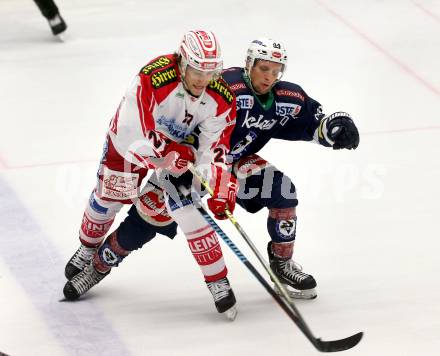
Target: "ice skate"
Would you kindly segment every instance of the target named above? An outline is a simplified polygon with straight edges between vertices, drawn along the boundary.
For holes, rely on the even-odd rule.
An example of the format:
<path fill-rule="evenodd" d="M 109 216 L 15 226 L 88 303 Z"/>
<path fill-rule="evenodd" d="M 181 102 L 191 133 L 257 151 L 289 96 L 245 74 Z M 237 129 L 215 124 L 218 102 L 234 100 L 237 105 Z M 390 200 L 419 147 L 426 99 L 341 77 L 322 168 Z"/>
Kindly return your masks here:
<path fill-rule="evenodd" d="M 53 17 L 54 18 L 48 19 L 49 25 L 54 36 L 56 36 L 61 39 L 60 34 L 66 30 L 67 26 L 64 20 L 59 13 Z"/>
<path fill-rule="evenodd" d="M 291 287 L 287 284 L 282 283 L 282 284 L 285 288 L 290 298 L 295 299 L 314 299 L 318 296 L 317 295 L 315 288 L 307 289 L 303 290 L 299 290 L 292 287 Z M 274 289 L 275 291 L 278 295 L 283 296 L 283 295 L 280 289 L 275 285 L 274 284 Z"/>
<path fill-rule="evenodd" d="M 227 319 L 233 321 L 237 314 L 236 301 L 235 296 L 227 278 L 226 277 L 219 280 L 212 282 L 206 282 L 207 286 L 213 297 L 216 308 L 219 313 L 224 313 Z"/>
<path fill-rule="evenodd" d="M 106 273 L 101 273 L 96 270 L 93 264 L 93 260 L 87 265 L 85 266 L 84 270 L 79 273 L 71 280 L 66 283 L 63 290 L 64 295 L 67 300 L 75 300 L 85 293 L 95 285 L 99 283 L 102 279 L 110 273 L 110 270 Z"/>
<path fill-rule="evenodd" d="M 290 297 L 296 299 L 313 299 L 317 297 L 316 288 L 316 282 L 313 276 L 302 272 L 302 267 L 290 258 L 280 258 L 274 255 L 271 248 L 271 242 L 268 245 L 268 250 L 270 265 L 271 269 L 279 280 L 286 288 Z M 277 286 L 275 286 L 275 291 L 282 296 L 281 292 Z"/>
<path fill-rule="evenodd" d="M 85 266 L 90 263 L 94 255 L 98 248 L 92 248 L 81 244 L 78 249 L 68 262 L 65 267 L 65 277 L 70 280 L 79 273 L 84 270 Z"/>

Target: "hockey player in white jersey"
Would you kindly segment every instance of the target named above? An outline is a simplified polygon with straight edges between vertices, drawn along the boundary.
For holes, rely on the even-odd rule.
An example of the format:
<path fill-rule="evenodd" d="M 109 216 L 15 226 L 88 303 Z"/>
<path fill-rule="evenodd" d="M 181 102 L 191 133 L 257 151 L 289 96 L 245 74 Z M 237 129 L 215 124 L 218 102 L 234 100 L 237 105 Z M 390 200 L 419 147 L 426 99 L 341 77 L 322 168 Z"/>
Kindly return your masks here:
<path fill-rule="evenodd" d="M 292 258 L 296 234 L 296 208 L 298 204 L 296 188 L 290 178 L 256 153 L 272 139 L 312 141 L 323 146 L 335 149 L 356 149 L 359 143 L 359 134 L 357 128 L 349 114 L 342 112 L 325 115 L 320 104 L 305 93 L 299 85 L 281 80 L 287 64 L 287 52 L 280 42 L 265 38 L 260 38 L 252 42 L 247 51 L 246 66 L 226 69 L 223 73 L 223 77 L 237 97 L 237 123 L 231 136 L 229 156 L 233 162 L 234 173 L 240 180 L 237 203 L 250 213 L 254 213 L 264 208 L 268 208 L 267 230 L 270 240 L 267 250 L 271 267 L 281 282 L 292 288 L 291 293 L 293 297 L 310 299 L 316 297 L 316 281 L 312 275 L 304 272 Z M 152 230 L 161 215 L 163 220 L 168 220 L 159 182 L 150 180 L 148 193 L 130 209 L 128 217 L 116 231 L 122 239 L 135 227 L 148 231 Z M 215 217 L 222 218 L 222 213 L 218 212 Z M 257 193 L 249 197 L 250 190 Z"/>
<path fill-rule="evenodd" d="M 174 237 L 176 230 L 172 218 L 178 223 L 185 234 L 192 252 L 200 267 L 219 312 L 234 312 L 235 298 L 227 277 L 227 271 L 220 246 L 214 230 L 204 220 L 193 205 L 180 201 L 172 182 L 173 177 L 184 172 L 191 161 L 205 173 L 217 190 L 208 203 L 213 214 L 235 208 L 236 178 L 227 171 L 226 154 L 229 150 L 230 135 L 235 124 L 236 112 L 235 97 L 226 84 L 219 76 L 222 68 L 222 59 L 218 42 L 213 33 L 208 31 L 189 31 L 184 36 L 177 53 L 159 56 L 143 67 L 128 89 L 110 125 L 98 174 L 98 181 L 85 210 L 79 234 L 81 245 L 66 265 L 65 274 L 68 279 L 63 291 L 67 300 L 75 300 L 100 281 L 133 250 L 139 248 L 157 233 Z M 167 200 L 168 211 L 152 217 L 152 228 L 145 229 L 136 219 L 126 226 L 136 226 L 126 233 L 123 226 L 104 240 L 117 213 L 124 204 L 145 203 L 146 207 L 150 206 L 151 191 L 138 192 L 139 186 L 149 170 L 164 173 L 162 182 L 165 193 L 160 195 L 161 203 Z M 197 128 L 199 144 L 197 149 L 185 143 L 185 139 Z M 95 254 L 99 246 L 99 254 Z"/>

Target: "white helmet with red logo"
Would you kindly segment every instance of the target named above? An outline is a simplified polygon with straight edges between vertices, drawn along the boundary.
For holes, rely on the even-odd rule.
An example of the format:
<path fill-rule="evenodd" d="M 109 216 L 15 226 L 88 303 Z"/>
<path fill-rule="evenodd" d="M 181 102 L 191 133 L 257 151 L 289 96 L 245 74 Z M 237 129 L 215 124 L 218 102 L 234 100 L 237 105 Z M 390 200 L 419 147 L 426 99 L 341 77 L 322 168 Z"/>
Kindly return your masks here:
<path fill-rule="evenodd" d="M 180 68 L 182 74 L 184 75 L 188 65 L 198 70 L 206 72 L 211 72 L 212 71 L 220 73 L 223 67 L 223 63 L 220 46 L 215 36 L 211 31 L 197 30 L 191 30 L 185 34 L 179 46 L 178 53 L 181 57 Z"/>
<path fill-rule="evenodd" d="M 283 65 L 282 73 L 286 68 L 288 58 L 287 53 L 283 44 L 277 41 L 267 38 L 259 38 L 253 41 L 252 41 L 247 51 L 247 71 L 250 76 L 250 70 L 254 65 L 257 59 L 280 63 Z"/>

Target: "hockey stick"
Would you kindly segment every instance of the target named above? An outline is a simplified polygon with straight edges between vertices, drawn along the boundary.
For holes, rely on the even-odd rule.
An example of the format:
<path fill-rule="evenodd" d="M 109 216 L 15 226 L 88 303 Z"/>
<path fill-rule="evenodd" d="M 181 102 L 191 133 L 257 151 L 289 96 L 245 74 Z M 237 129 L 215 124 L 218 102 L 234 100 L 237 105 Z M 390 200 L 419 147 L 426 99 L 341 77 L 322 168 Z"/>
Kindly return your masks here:
<path fill-rule="evenodd" d="M 322 352 L 332 352 L 343 351 L 352 348 L 358 344 L 363 336 L 363 332 L 360 332 L 344 339 L 329 341 L 325 341 L 315 337 L 297 309 L 285 288 L 274 274 L 253 243 L 234 217 L 228 210 L 225 211 L 226 215 L 236 228 L 249 246 L 281 292 L 284 298 L 277 294 L 275 291 L 241 252 L 238 248 L 222 230 L 207 212 L 200 201 L 197 208 L 202 215 L 234 253 L 244 264 L 292 320 L 315 347 L 318 350 Z M 191 164 L 188 168 L 200 182 L 211 196 L 213 194 L 212 190 L 206 181 Z"/>

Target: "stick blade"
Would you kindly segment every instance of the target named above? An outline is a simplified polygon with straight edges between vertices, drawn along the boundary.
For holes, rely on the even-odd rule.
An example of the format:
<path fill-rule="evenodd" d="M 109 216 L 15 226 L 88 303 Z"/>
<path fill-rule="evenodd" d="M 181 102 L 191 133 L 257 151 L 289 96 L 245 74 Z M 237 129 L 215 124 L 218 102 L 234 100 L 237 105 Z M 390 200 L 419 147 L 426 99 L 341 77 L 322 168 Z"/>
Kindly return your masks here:
<path fill-rule="evenodd" d="M 359 343 L 363 336 L 363 331 L 353 335 L 349 337 L 343 339 L 330 341 L 322 341 L 321 339 L 317 339 L 315 346 L 319 351 L 324 352 L 335 352 L 347 350 L 352 348 Z"/>

